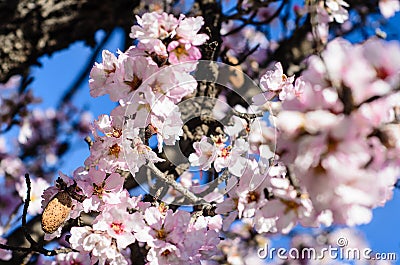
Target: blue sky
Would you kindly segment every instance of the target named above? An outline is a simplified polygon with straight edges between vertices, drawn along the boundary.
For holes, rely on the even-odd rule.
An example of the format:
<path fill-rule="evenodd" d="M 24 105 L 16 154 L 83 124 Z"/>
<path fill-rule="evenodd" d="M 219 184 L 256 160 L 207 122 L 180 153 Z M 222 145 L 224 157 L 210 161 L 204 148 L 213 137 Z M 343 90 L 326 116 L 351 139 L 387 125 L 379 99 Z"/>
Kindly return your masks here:
<path fill-rule="evenodd" d="M 45 56 L 40 59 L 42 67 L 34 67 L 31 73 L 35 79 L 31 86 L 36 96 L 43 98 L 42 108 L 55 107 L 66 89 L 71 85 L 81 70 L 85 67 L 86 61 L 91 55 L 91 49 L 85 46 L 81 41 L 72 45 L 68 49 L 54 53 L 51 57 Z M 395 190 L 394 199 L 388 202 L 384 208 L 378 208 L 374 210 L 374 216 L 371 223 L 359 227 L 365 234 L 369 242 L 372 249 L 377 252 L 397 252 L 400 257 L 400 234 L 399 230 L 400 218 L 400 190 Z M 108 95 L 98 98 L 91 98 L 89 94 L 88 82 L 84 82 L 79 92 L 75 96 L 74 100 L 75 104 L 86 107 L 93 113 L 94 117 L 107 113 L 116 105 L 108 99 Z M 71 152 L 65 157 L 63 166 L 60 170 L 65 173 L 69 174 L 77 167 L 82 165 L 84 160 L 89 154 L 87 147 L 82 138 L 82 140 L 73 146 Z M 110 40 L 104 47 L 113 52 L 122 47 L 123 39 L 121 30 L 116 30 Z M 99 32 L 96 36 L 99 41 L 104 36 L 104 33 Z M 396 21 L 400 20 L 398 14 Z M 97 61 L 102 60 L 99 57 Z"/>

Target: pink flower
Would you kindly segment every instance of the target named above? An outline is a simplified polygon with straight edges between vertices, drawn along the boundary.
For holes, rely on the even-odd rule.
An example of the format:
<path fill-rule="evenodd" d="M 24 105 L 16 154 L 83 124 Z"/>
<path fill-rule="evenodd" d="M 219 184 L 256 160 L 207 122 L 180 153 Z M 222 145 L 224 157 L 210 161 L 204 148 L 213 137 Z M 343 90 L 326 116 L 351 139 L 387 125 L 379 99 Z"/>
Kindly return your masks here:
<path fill-rule="evenodd" d="M 204 19 L 201 17 L 186 17 L 182 14 L 179 20 L 179 24 L 176 30 L 177 36 L 182 39 L 184 40 L 180 41 L 184 43 L 189 43 L 195 46 L 198 46 L 203 44 L 210 38 L 205 34 L 198 34 L 198 32 L 204 24 Z"/>
<path fill-rule="evenodd" d="M 191 44 L 192 43 L 188 43 L 177 41 L 173 41 L 168 45 L 167 50 L 169 53 L 169 62 L 172 64 L 176 64 L 191 61 L 195 61 L 200 59 L 201 57 L 201 53 L 199 49 Z"/>
<path fill-rule="evenodd" d="M 211 164 L 216 158 L 217 154 L 217 150 L 214 144 L 208 142 L 208 138 L 204 136 L 203 136 L 201 140 L 200 141 L 193 144 L 193 148 L 194 148 L 196 153 L 194 153 L 190 154 L 189 159 L 190 162 L 192 166 L 197 166 L 202 170 L 206 170 L 210 169 L 211 165 Z"/>
<path fill-rule="evenodd" d="M 159 158 L 155 152 L 148 146 L 143 143 L 142 139 L 139 135 L 138 129 L 131 125 L 134 123 L 130 119 L 127 124 L 127 128 L 135 128 L 133 129 L 128 129 L 124 131 L 125 138 L 123 144 L 126 152 L 124 157 L 127 163 L 130 167 L 131 174 L 138 172 L 140 168 L 148 162 L 156 163 L 164 161 L 164 159 Z"/>
<path fill-rule="evenodd" d="M 375 71 L 375 76 L 379 79 L 390 85 L 392 87 L 396 88 L 398 83 L 400 80 L 399 74 L 400 70 L 399 62 L 400 64 L 400 47 L 397 42 L 391 41 L 392 42 L 387 42 L 377 39 L 368 39 L 362 46 L 363 54 L 368 62 L 372 66 Z M 395 1 L 399 4 L 400 6 L 399 1 Z"/>
<path fill-rule="evenodd" d="M 262 207 L 266 203 L 264 190 L 266 177 L 259 172 L 257 162 L 253 160 L 249 160 L 244 172 L 241 177 L 237 186 L 236 193 L 238 196 L 238 202 L 237 206 L 239 218 L 244 217 L 253 217 L 258 209 Z"/>
<path fill-rule="evenodd" d="M 150 53 L 154 52 L 159 55 L 163 56 L 167 56 L 166 48 L 162 41 L 167 38 L 172 38 L 176 34 L 175 30 L 178 25 L 178 21 L 173 15 L 165 13 L 159 14 L 155 12 L 150 13 L 145 13 L 142 17 L 136 16 L 137 21 L 139 25 L 132 26 L 130 36 L 131 38 L 139 40 L 138 48 L 146 51 Z"/>
<path fill-rule="evenodd" d="M 181 119 L 179 111 L 173 111 L 163 122 L 155 116 L 152 116 L 152 120 L 151 124 L 154 128 L 156 130 L 158 143 L 158 149 L 161 153 L 163 142 L 167 145 L 174 145 L 179 138 L 184 134 L 182 129 L 183 123 Z"/>
<path fill-rule="evenodd" d="M 174 244 L 178 244 L 182 239 L 187 228 L 190 218 L 190 214 L 183 211 L 179 211 L 174 213 L 169 209 L 164 216 L 158 208 L 152 207 L 146 210 L 144 214 L 145 221 L 151 229 L 149 233 L 153 237 L 153 241 L 147 242 L 150 246 L 158 247 L 157 248 L 165 246 L 167 241 Z"/>
<path fill-rule="evenodd" d="M 172 34 L 174 34 L 174 31 L 178 25 L 178 20 L 171 14 L 164 13 L 160 14 L 154 12 L 151 13 L 145 13 L 142 17 L 136 16 L 136 19 L 138 23 L 138 27 L 137 25 L 132 26 L 131 30 L 130 37 L 142 41 L 149 39 L 163 39 L 170 36 Z"/>
<path fill-rule="evenodd" d="M 90 156 L 85 161 L 85 165 L 91 167 L 97 166 L 100 169 L 107 172 L 112 172 L 117 169 L 122 170 L 128 170 L 128 166 L 124 157 L 123 141 L 122 137 L 123 115 L 124 108 L 118 107 L 111 111 L 111 116 L 105 115 L 101 115 L 94 123 L 92 132 L 95 137 L 95 140 L 90 149 Z"/>
<path fill-rule="evenodd" d="M 135 242 L 135 237 L 133 232 L 139 230 L 144 224 L 141 214 L 137 212 L 132 214 L 128 214 L 126 206 L 125 208 L 123 204 L 118 207 L 112 206 L 108 207 L 98 215 L 93 223 L 93 229 L 107 232 L 108 235 L 116 239 L 118 249 L 124 249 L 129 245 Z M 143 223 L 141 227 L 139 223 Z"/>
<path fill-rule="evenodd" d="M 150 262 L 147 264 L 152 265 L 178 265 L 182 264 L 181 254 L 179 248 L 176 246 L 172 244 L 167 243 L 166 245 L 160 248 L 151 248 L 148 253 L 146 258 Z"/>
<path fill-rule="evenodd" d="M 131 95 L 132 92 L 138 89 L 142 82 L 145 80 L 158 70 L 157 64 L 143 52 L 134 52 L 132 47 L 124 53 L 118 51 L 118 58 L 113 54 L 107 51 L 103 51 L 103 63 L 101 64 L 96 63 L 90 74 L 91 78 L 89 82 L 90 88 L 91 96 L 96 97 L 106 94 L 109 94 L 111 100 L 114 101 L 123 100 L 127 101 Z"/>
<path fill-rule="evenodd" d="M 218 147 L 217 156 L 214 163 L 215 170 L 218 172 L 223 171 L 221 170 L 228 167 L 229 172 L 236 176 L 241 176 L 247 163 L 247 159 L 243 155 L 248 151 L 249 145 L 244 139 L 240 138 L 236 140 L 235 139 L 233 147 L 229 145 L 222 144 Z"/>
<path fill-rule="evenodd" d="M 259 216 L 255 219 L 253 218 L 259 210 L 267 201 L 266 201 L 264 189 L 266 188 L 266 176 L 259 173 L 258 164 L 255 160 L 249 160 L 247 165 L 238 182 L 235 178 L 229 178 L 226 189 L 229 197 L 223 201 L 217 204 L 216 213 L 221 214 L 229 214 L 224 220 L 223 230 L 227 230 L 231 224 L 237 217 L 242 218 L 252 218 L 250 222 L 254 225 L 257 225 L 256 221 L 260 220 Z M 262 232 L 268 232 L 266 230 Z"/>
<path fill-rule="evenodd" d="M 147 227 L 140 230 L 136 235 L 139 241 L 146 238 L 147 244 L 151 247 L 148 253 L 147 258 L 150 264 L 182 264 L 185 262 L 189 264 L 200 264 L 201 260 L 206 260 L 217 253 L 216 246 L 219 242 L 218 233 L 213 229 L 219 229 L 221 223 L 218 224 L 218 217 L 216 220 L 200 218 L 196 222 L 191 222 L 191 215 L 187 212 L 178 210 L 174 213 L 170 210 L 163 209 L 160 207 L 151 207 L 145 210 L 144 217 Z"/>
<path fill-rule="evenodd" d="M 120 67 L 116 71 L 115 75 L 117 76 L 118 88 L 119 89 L 109 90 L 111 100 L 115 101 L 122 100 L 127 101 L 131 98 L 131 93 L 138 89 L 143 82 L 152 75 L 158 71 L 158 67 L 156 63 L 149 57 L 141 55 L 130 55 L 128 50 L 125 54 L 121 54 L 119 59 L 120 61 Z"/>
<path fill-rule="evenodd" d="M 273 99 L 277 95 L 279 95 L 279 98 L 282 102 L 286 99 L 291 99 L 299 94 L 301 89 L 301 82 L 296 82 L 297 87 L 295 88 L 293 85 L 294 80 L 294 76 L 288 77 L 284 74 L 281 64 L 279 62 L 275 64 L 276 70 L 272 70 L 268 71 L 261 77 L 260 81 L 260 85 L 264 92 L 264 93 L 254 96 L 253 100 L 256 105 L 263 105 L 267 101 Z"/>
<path fill-rule="evenodd" d="M 78 251 L 83 254 L 87 254 L 91 253 L 91 264 L 98 262 L 103 265 L 107 262 L 112 263 L 116 265 L 115 261 L 120 261 L 119 265 L 120 264 L 127 264 L 127 261 L 123 258 L 121 258 L 121 253 L 116 250 L 115 246 L 113 246 L 112 238 L 104 233 L 93 231 L 90 227 L 87 226 L 83 227 L 71 227 L 71 236 L 69 240 L 72 248 Z"/>
<path fill-rule="evenodd" d="M 114 76 L 117 69 L 118 64 L 118 60 L 115 55 L 110 52 L 104 49 L 102 53 L 103 63 L 100 64 L 96 62 L 90 73 L 91 80 L 89 80 L 90 92 L 91 97 L 98 97 L 106 94 L 109 87 L 113 87 L 115 82 L 115 78 Z"/>
<path fill-rule="evenodd" d="M 202 45 L 209 37 L 205 34 L 198 34 L 198 32 L 201 28 L 204 23 L 203 17 L 195 17 L 186 18 L 182 14 L 179 20 L 179 24 L 176 30 L 178 40 L 175 40 L 169 43 L 167 49 L 169 53 L 169 62 L 172 64 L 177 64 L 183 62 L 200 60 L 201 54 L 200 50 L 196 46 Z"/>
<path fill-rule="evenodd" d="M 186 96 L 192 93 L 196 90 L 197 82 L 193 76 L 189 72 L 196 67 L 196 63 L 182 63 L 182 64 L 171 66 L 166 67 L 161 69 L 147 81 L 148 87 L 146 87 L 147 91 L 144 91 L 147 98 L 152 98 L 154 97 L 158 99 L 166 97 L 174 103 L 178 103 Z"/>
<path fill-rule="evenodd" d="M 83 205 L 85 212 L 89 212 L 91 210 L 99 211 L 104 204 L 105 203 L 111 203 L 117 201 L 118 203 L 119 199 L 115 194 L 121 192 L 123 187 L 124 179 L 117 173 L 112 173 L 108 175 L 103 171 L 96 170 L 95 168 L 90 168 L 88 172 L 81 172 L 88 175 L 80 175 L 80 179 L 77 179 L 77 182 L 83 193 L 87 198 L 83 203 Z"/>
<path fill-rule="evenodd" d="M 306 194 L 299 196 L 297 195 L 297 191 L 291 186 L 288 179 L 278 178 L 272 178 L 270 182 L 278 184 L 271 190 L 275 197 L 267 202 L 266 203 L 261 210 L 264 218 L 270 218 L 275 220 L 275 225 L 278 232 L 285 234 L 289 233 L 296 224 L 299 221 L 307 226 L 311 226 L 313 206 L 311 201 Z"/>

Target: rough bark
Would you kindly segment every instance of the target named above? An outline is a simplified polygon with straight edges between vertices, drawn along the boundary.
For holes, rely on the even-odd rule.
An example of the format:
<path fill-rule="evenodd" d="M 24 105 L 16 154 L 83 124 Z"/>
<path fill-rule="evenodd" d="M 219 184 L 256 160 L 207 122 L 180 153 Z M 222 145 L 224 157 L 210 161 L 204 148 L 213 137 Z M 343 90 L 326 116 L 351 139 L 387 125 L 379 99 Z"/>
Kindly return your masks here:
<path fill-rule="evenodd" d="M 112 31 L 115 27 L 121 27 L 128 31 L 133 23 L 134 18 L 132 10 L 140 2 L 137 0 L 118 0 L 114 1 L 108 0 L 101 1 L 91 0 L 66 0 L 62 1 L 52 0 L 41 0 L 35 1 L 27 0 L 0 1 L 0 46 L 0 82 L 5 82 L 11 75 L 18 74 L 26 75 L 29 71 L 29 66 L 39 64 L 38 59 L 41 56 L 46 54 L 50 55 L 56 51 L 63 49 L 76 41 L 83 41 L 89 45 L 94 46 L 95 42 L 94 37 L 96 31 L 102 29 L 108 32 Z"/>

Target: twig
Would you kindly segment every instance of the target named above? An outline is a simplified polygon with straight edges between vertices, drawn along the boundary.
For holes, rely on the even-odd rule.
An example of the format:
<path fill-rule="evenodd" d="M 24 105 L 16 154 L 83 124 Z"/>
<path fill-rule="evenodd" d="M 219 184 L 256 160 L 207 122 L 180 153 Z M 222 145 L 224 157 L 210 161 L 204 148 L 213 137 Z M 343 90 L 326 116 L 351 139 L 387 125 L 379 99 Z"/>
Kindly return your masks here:
<path fill-rule="evenodd" d="M 254 53 L 258 48 L 259 48 L 260 44 L 259 42 L 257 45 L 245 53 L 241 54 L 239 57 L 237 62 L 235 63 L 230 62 L 229 59 L 225 61 L 228 64 L 232 66 L 236 66 L 240 65 L 244 62 L 246 61 L 247 57 Z"/>
<path fill-rule="evenodd" d="M 234 109 L 230 110 L 232 111 L 233 115 L 240 117 L 238 118 L 242 118 L 244 119 L 248 122 L 254 119 L 259 117 L 263 117 L 263 113 L 257 113 L 253 114 L 245 113 L 240 112 Z"/>
<path fill-rule="evenodd" d="M 26 226 L 27 222 L 26 220 L 28 207 L 29 207 L 31 192 L 31 183 L 30 179 L 29 174 L 25 174 L 25 180 L 27 187 L 27 192 L 24 204 L 22 218 L 22 226 L 25 238 L 33 245 L 37 244 L 31 236 L 28 231 Z"/>
<path fill-rule="evenodd" d="M 225 37 L 227 36 L 236 33 L 248 25 L 262 25 L 270 23 L 272 20 L 276 18 L 283 9 L 285 5 L 286 3 L 287 5 L 287 0 L 283 0 L 281 4 L 275 12 L 271 16 L 266 19 L 262 21 L 254 21 L 253 19 L 256 17 L 257 13 L 258 12 L 253 13 L 250 17 L 246 19 L 241 17 L 233 18 L 235 17 L 227 17 L 227 19 L 239 20 L 243 22 L 243 24 L 236 28 L 230 31 L 223 35 L 221 35 Z"/>
<path fill-rule="evenodd" d="M 184 187 L 173 178 L 173 175 L 167 175 L 160 170 L 151 162 L 150 161 L 147 165 L 148 167 L 157 177 L 171 186 L 176 190 L 182 194 L 183 196 L 189 200 L 194 203 L 206 203 L 204 200 L 198 197 L 193 193 Z"/>
<path fill-rule="evenodd" d="M 36 252 L 42 254 L 46 256 L 53 256 L 57 255 L 61 253 L 66 253 L 75 251 L 69 248 L 63 248 L 59 249 L 51 250 L 46 249 L 32 238 L 27 228 L 27 220 L 26 222 L 27 213 L 30 201 L 31 191 L 31 183 L 30 178 L 28 173 L 24 175 L 27 187 L 27 195 L 24 203 L 22 219 L 22 227 L 25 238 L 29 241 L 31 247 L 8 246 L 10 245 L 0 244 L 0 248 L 13 251 L 26 252 L 30 253 L 31 252 Z"/>
<path fill-rule="evenodd" d="M 251 23 L 256 16 L 257 14 L 257 12 L 254 12 L 250 17 L 250 18 L 246 20 L 242 20 L 243 24 L 232 30 L 222 35 L 224 37 L 234 34 L 238 32 L 244 28 Z"/>

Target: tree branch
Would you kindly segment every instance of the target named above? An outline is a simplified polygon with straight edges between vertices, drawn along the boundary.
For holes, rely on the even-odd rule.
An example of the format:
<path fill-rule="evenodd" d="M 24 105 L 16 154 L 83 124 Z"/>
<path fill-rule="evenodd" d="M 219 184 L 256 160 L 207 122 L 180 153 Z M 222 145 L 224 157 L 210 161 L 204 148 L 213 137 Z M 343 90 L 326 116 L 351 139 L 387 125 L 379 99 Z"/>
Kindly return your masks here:
<path fill-rule="evenodd" d="M 29 75 L 29 69 L 31 65 L 40 65 L 38 59 L 44 54 L 50 55 L 56 51 L 66 48 L 72 43 L 76 41 L 83 41 L 91 46 L 95 45 L 94 35 L 97 30 L 102 29 L 107 32 L 111 32 L 116 27 L 121 27 L 129 30 L 133 21 L 132 10 L 141 2 L 137 0 L 106 0 L 102 1 L 88 0 L 42 1 L 20 0 L 13 1 L 0 1 L 0 24 L 2 25 L 0 33 L 0 82 L 4 82 L 13 75 L 18 74 L 25 76 Z"/>
<path fill-rule="evenodd" d="M 173 175 L 167 175 L 160 170 L 151 162 L 150 161 L 147 165 L 147 166 L 157 177 L 169 185 L 182 194 L 185 198 L 189 200 L 193 203 L 197 203 L 198 204 L 203 203 L 207 204 L 204 200 L 198 197 L 193 193 L 184 187 L 174 179 Z"/>

